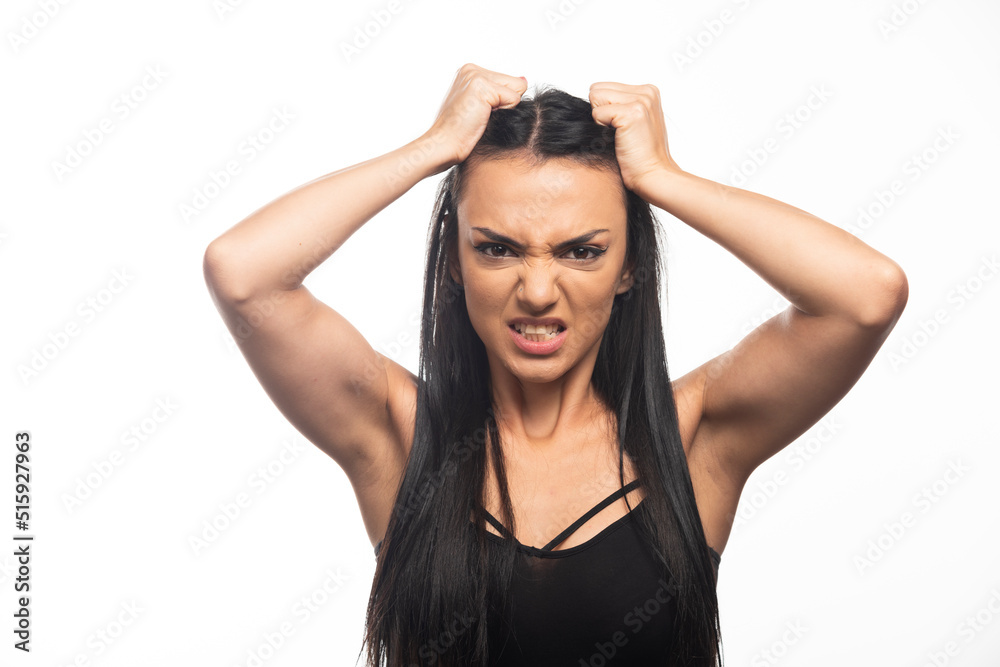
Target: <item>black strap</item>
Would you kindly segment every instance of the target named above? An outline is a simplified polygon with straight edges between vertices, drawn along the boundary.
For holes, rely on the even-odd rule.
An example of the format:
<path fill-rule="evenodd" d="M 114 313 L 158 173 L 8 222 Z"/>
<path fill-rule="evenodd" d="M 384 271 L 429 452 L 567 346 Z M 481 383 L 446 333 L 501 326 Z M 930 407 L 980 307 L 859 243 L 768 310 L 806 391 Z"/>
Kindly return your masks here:
<path fill-rule="evenodd" d="M 639 486 L 641 482 L 637 479 L 615 491 L 571 525 L 545 546 L 541 550 L 549 551 L 567 539 L 574 531 L 599 512 L 615 501 Z M 490 513 L 484 508 L 478 505 L 477 509 L 484 514 L 485 518 L 505 537 L 509 539 L 514 539 L 508 530 Z"/>
<path fill-rule="evenodd" d="M 617 490 L 602 501 L 561 533 L 541 549 L 545 551 L 549 551 L 563 542 L 576 530 L 591 518 L 609 505 L 639 486 L 639 481 L 637 478 L 625 486 Z"/>
<path fill-rule="evenodd" d="M 477 504 L 477 509 L 484 514 L 486 519 L 505 537 L 512 539 L 513 537 L 505 527 L 490 513 L 484 508 L 478 505 Z"/>

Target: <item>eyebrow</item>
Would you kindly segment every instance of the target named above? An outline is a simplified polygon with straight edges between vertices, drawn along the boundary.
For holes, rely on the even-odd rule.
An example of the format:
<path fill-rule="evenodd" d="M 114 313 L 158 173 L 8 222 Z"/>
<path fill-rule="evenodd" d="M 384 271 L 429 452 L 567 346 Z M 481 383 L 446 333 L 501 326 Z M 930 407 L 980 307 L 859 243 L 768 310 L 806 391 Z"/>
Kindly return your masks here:
<path fill-rule="evenodd" d="M 493 241 L 506 244 L 519 249 L 523 246 L 516 241 L 487 227 L 474 226 L 471 229 L 478 231 Z M 563 247 L 583 243 L 588 241 L 598 234 L 611 231 L 607 229 L 595 229 L 581 235 L 565 241 L 560 244 L 556 247 Z"/>

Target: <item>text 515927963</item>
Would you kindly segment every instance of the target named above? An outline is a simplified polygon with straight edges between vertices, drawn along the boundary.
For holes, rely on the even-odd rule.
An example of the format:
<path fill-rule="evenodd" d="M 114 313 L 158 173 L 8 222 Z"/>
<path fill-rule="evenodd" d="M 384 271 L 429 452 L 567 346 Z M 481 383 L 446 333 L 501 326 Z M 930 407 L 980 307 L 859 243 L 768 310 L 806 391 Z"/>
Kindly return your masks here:
<path fill-rule="evenodd" d="M 16 593 L 16 607 L 14 615 L 15 623 L 14 634 L 17 639 L 14 644 L 15 648 L 25 651 L 30 651 L 30 612 L 29 608 L 31 548 L 33 536 L 29 534 L 16 534 L 14 536 L 15 544 L 14 553 L 17 565 L 17 575 L 14 579 L 14 589 Z M 15 529 L 21 533 L 29 530 L 30 520 L 30 456 L 31 438 L 29 432 L 18 432 L 15 437 Z"/>

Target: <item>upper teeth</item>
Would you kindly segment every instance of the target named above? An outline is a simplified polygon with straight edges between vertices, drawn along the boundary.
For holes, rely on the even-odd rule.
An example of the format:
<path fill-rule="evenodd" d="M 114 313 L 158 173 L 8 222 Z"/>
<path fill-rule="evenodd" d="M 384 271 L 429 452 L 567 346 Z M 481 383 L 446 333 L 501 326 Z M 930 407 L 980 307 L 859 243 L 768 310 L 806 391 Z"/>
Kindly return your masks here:
<path fill-rule="evenodd" d="M 514 326 L 519 333 L 526 334 L 550 334 L 558 331 L 560 325 L 535 325 L 520 323 L 516 323 Z"/>

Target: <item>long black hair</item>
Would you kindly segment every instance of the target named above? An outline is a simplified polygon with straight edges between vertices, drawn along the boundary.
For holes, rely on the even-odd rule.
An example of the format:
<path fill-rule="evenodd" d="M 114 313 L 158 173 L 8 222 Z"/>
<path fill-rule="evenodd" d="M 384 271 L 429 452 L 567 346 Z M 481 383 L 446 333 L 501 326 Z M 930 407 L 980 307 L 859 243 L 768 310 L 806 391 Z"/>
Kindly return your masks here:
<path fill-rule="evenodd" d="M 412 447 L 383 542 L 378 549 L 376 570 L 367 610 L 365 641 L 368 667 L 409 667 L 413 665 L 488 665 L 488 619 L 504 611 L 517 549 L 512 539 L 488 548 L 483 517 L 473 507 L 482 501 L 489 454 L 500 490 L 501 521 L 516 535 L 491 388 L 486 349 L 471 323 L 461 287 L 450 274 L 459 230 L 456 209 L 464 175 L 477 161 L 517 156 L 541 161 L 558 158 L 619 173 L 614 144 L 614 129 L 594 122 L 590 102 L 553 88 L 546 88 L 509 109 L 493 109 L 484 133 L 468 159 L 449 170 L 439 186 L 429 232 L 422 315 L 415 427 Z M 615 297 L 591 377 L 595 393 L 612 414 L 618 438 L 620 484 L 624 487 L 623 455 L 632 457 L 644 493 L 645 513 L 636 513 L 636 525 L 657 558 L 665 578 L 676 586 L 678 632 L 671 665 L 711 667 L 721 658 L 716 576 L 706 543 L 679 430 L 676 407 L 667 367 L 660 305 L 661 265 L 658 223 L 649 204 L 623 186 L 627 215 L 626 263 L 635 278 L 629 290 Z"/>

